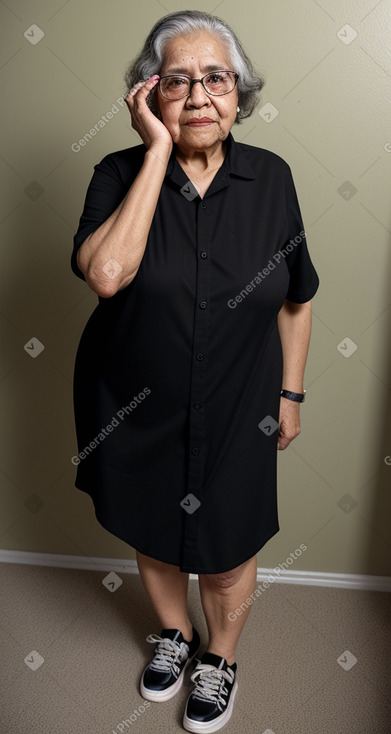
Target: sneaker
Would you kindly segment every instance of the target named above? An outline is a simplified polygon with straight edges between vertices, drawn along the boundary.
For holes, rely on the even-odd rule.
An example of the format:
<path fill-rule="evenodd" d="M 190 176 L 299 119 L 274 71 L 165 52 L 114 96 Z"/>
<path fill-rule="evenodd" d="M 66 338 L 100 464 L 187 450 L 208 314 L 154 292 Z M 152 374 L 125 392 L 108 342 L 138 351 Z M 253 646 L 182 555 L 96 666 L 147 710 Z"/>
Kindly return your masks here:
<path fill-rule="evenodd" d="M 187 731 L 208 734 L 216 731 L 223 727 L 229 720 L 232 713 L 235 695 L 237 690 L 237 665 L 228 666 L 226 660 L 212 653 L 206 652 L 191 676 L 191 680 L 197 684 L 188 699 L 183 720 L 183 726 Z"/>
<path fill-rule="evenodd" d="M 160 636 L 152 634 L 145 639 L 149 642 L 157 643 L 153 659 L 145 669 L 141 678 L 140 687 L 141 695 L 149 701 L 167 701 L 179 691 L 182 685 L 186 668 L 194 658 L 200 648 L 200 636 L 193 626 L 193 636 L 191 641 L 186 641 L 180 631 L 175 629 L 163 629 Z"/>

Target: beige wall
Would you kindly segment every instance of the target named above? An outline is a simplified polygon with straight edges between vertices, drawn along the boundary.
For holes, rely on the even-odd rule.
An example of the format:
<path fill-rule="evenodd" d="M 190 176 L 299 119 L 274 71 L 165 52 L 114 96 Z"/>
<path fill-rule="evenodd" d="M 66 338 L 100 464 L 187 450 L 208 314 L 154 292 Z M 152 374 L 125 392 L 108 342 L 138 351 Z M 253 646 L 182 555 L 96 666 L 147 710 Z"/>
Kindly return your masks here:
<path fill-rule="evenodd" d="M 301 570 L 387 575 L 390 571 L 390 501 L 391 467 L 384 458 L 391 455 L 390 408 L 390 263 L 391 223 L 389 202 L 391 157 L 389 28 L 391 24 L 391 0 L 242 0 L 184 4 L 218 14 L 234 26 L 251 57 L 267 80 L 260 107 L 248 121 L 232 129 L 236 140 L 273 150 L 287 160 L 293 171 L 313 260 L 322 283 L 314 302 L 313 335 L 305 382 L 309 397 L 302 409 L 302 433 L 279 458 L 279 507 L 281 530 L 258 555 L 258 566 L 271 567 L 283 562 L 302 542 L 309 548 L 290 568 Z M 98 299 L 69 269 L 72 241 L 94 165 L 108 152 L 140 143 L 122 107 L 78 153 L 75 145 L 114 105 L 123 92 L 122 75 L 127 61 L 134 55 L 153 23 L 166 12 L 184 8 L 180 0 L 94 2 L 90 0 L 10 0 L 0 4 L 2 35 L 0 62 L 3 190 L 0 199 L 1 267 L 1 480 L 0 547 L 4 549 L 134 559 L 133 550 L 98 525 L 90 498 L 74 488 L 75 468 L 70 461 L 76 450 L 72 402 L 73 360 L 82 329 Z M 45 347 L 35 359 L 23 348 L 35 336 Z M 349 336 L 357 350 L 347 358 L 336 347 Z M 270 102 L 280 113 L 268 123 L 258 112 Z M 45 33 L 39 43 L 37 30 L 24 34 L 34 23 Z"/>

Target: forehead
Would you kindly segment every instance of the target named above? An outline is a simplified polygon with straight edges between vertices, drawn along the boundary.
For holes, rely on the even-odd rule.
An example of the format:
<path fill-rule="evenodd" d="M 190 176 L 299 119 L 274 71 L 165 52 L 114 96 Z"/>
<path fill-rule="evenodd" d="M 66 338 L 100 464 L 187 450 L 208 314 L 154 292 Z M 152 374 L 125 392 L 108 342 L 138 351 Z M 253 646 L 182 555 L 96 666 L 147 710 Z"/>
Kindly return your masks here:
<path fill-rule="evenodd" d="M 225 44 L 220 38 L 206 31 L 198 31 L 193 33 L 180 36 L 170 40 L 165 44 L 163 56 L 163 62 L 162 66 L 167 74 L 167 71 L 177 73 L 184 72 L 189 68 L 193 66 L 199 66 L 201 70 L 209 71 L 219 68 L 226 68 L 230 63 L 229 53 Z"/>

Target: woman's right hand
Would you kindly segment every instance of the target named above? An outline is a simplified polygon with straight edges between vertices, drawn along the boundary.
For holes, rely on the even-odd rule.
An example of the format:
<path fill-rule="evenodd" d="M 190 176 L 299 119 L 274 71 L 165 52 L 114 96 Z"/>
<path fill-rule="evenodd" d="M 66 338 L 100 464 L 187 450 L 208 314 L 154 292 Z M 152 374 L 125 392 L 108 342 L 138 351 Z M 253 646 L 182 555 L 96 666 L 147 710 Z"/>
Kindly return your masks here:
<path fill-rule="evenodd" d="M 135 131 L 139 134 L 147 149 L 158 145 L 169 146 L 172 150 L 173 140 L 168 130 L 164 125 L 149 108 L 146 100 L 150 92 L 156 85 L 159 79 L 159 75 L 154 75 L 147 80 L 138 82 L 128 93 L 125 97 L 125 100 L 131 115 L 131 125 Z"/>

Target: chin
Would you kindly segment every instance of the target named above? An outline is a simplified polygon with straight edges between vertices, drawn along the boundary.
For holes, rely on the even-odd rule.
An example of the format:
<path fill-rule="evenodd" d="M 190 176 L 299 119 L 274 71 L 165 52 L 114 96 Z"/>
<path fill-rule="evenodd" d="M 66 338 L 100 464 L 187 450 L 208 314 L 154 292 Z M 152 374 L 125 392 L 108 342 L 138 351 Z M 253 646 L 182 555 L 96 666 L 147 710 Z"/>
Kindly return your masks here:
<path fill-rule="evenodd" d="M 180 139 L 190 141 L 190 140 L 196 144 L 200 141 L 206 141 L 210 142 L 217 141 L 225 137 L 224 133 L 221 128 L 214 125 L 209 128 L 189 127 L 185 126 L 181 132 Z"/>

